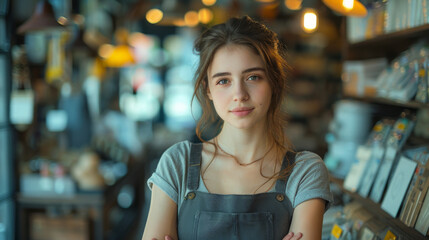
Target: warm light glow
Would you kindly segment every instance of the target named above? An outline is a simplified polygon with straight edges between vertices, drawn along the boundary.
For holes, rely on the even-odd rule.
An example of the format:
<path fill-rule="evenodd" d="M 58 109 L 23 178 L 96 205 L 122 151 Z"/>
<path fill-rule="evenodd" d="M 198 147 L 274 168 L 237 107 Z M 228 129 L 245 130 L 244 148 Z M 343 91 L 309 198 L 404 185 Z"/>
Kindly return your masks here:
<path fill-rule="evenodd" d="M 127 66 L 133 64 L 135 64 L 135 60 L 134 55 L 130 47 L 125 45 L 119 45 L 115 47 L 114 47 L 107 58 L 106 57 L 104 61 L 107 67 L 122 67 Z"/>
<path fill-rule="evenodd" d="M 154 8 L 155 9 L 150 9 L 146 14 L 146 20 L 150 23 L 155 24 L 161 21 L 163 17 L 163 12 L 161 10 Z"/>
<path fill-rule="evenodd" d="M 197 25 L 199 21 L 199 17 L 197 12 L 195 11 L 188 11 L 185 15 L 184 19 L 187 26 L 192 27 L 196 26 Z"/>
<path fill-rule="evenodd" d="M 173 25 L 177 27 L 182 27 L 186 26 L 186 24 L 184 20 L 182 19 L 177 19 L 173 21 Z"/>
<path fill-rule="evenodd" d="M 198 15 L 199 21 L 204 24 L 206 24 L 210 22 L 213 18 L 213 14 L 211 10 L 206 8 L 203 8 L 199 10 Z"/>
<path fill-rule="evenodd" d="M 79 14 L 75 14 L 73 17 L 73 21 L 77 24 L 81 26 L 82 25 L 85 23 L 85 17 L 83 15 Z"/>
<path fill-rule="evenodd" d="M 303 15 L 303 22 L 302 27 L 303 25 L 303 30 L 308 33 L 314 32 L 317 28 L 318 24 L 318 17 L 316 11 L 311 9 L 306 9 Z"/>
<path fill-rule="evenodd" d="M 216 0 L 202 0 L 202 3 L 207 6 L 211 6 L 215 4 L 216 2 Z"/>
<path fill-rule="evenodd" d="M 365 6 L 363 4 L 356 0 L 322 0 L 324 4 L 330 8 L 334 11 L 345 16 L 361 17 L 365 17 L 367 14 L 367 10 Z"/>
<path fill-rule="evenodd" d="M 62 25 L 63 25 L 63 26 L 68 24 L 68 19 L 66 17 L 62 16 L 60 16 L 57 20 L 58 23 Z"/>
<path fill-rule="evenodd" d="M 285 5 L 288 9 L 293 10 L 300 10 L 302 6 L 302 0 L 285 0 Z"/>
<path fill-rule="evenodd" d="M 113 52 L 113 48 L 115 48 L 110 44 L 104 44 L 99 48 L 98 53 L 101 58 L 106 58 Z"/>
<path fill-rule="evenodd" d="M 343 0 L 343 1 L 342 3 L 345 9 L 349 10 L 353 9 L 354 4 L 354 0 Z"/>
<path fill-rule="evenodd" d="M 141 43 L 145 42 L 146 37 L 143 33 L 139 32 L 133 32 L 128 38 L 128 44 L 133 47 L 138 47 Z"/>

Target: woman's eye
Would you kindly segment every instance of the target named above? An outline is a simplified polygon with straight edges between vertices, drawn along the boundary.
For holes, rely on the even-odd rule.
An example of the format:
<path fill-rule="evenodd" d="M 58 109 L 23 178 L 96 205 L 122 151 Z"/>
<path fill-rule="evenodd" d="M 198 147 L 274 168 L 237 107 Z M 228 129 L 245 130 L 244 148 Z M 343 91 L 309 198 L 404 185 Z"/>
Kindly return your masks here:
<path fill-rule="evenodd" d="M 226 79 L 222 79 L 218 81 L 217 84 L 219 85 L 223 85 L 228 83 L 228 80 Z"/>
<path fill-rule="evenodd" d="M 248 77 L 248 80 L 255 81 L 253 80 L 258 80 L 260 77 L 256 75 L 251 75 L 253 76 Z"/>

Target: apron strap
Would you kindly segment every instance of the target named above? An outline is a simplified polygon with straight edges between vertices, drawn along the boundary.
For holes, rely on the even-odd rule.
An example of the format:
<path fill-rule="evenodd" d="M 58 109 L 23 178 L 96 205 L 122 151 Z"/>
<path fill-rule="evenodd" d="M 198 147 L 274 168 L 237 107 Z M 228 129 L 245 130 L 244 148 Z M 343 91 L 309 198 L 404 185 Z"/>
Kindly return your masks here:
<path fill-rule="evenodd" d="M 290 166 L 295 163 L 296 152 L 288 151 L 286 154 L 285 158 L 283 160 L 281 168 L 281 172 L 282 171 L 287 167 Z M 285 179 L 279 179 L 277 180 L 275 190 L 278 192 L 285 193 L 286 189 L 286 185 L 290 175 L 291 174 L 287 175 Z"/>
<path fill-rule="evenodd" d="M 191 191 L 194 191 L 198 189 L 200 176 L 201 156 L 202 146 L 202 142 L 201 144 L 197 143 L 191 143 L 191 151 L 188 168 L 187 184 L 187 188 Z"/>

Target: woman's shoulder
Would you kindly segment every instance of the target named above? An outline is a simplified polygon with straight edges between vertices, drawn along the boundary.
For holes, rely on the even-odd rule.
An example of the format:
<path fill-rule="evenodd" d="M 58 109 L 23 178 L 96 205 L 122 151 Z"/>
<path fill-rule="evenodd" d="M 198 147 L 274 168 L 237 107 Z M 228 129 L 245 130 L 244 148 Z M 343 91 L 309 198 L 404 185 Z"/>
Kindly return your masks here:
<path fill-rule="evenodd" d="M 295 165 L 293 171 L 294 172 L 299 172 L 303 173 L 311 169 L 311 170 L 320 169 L 323 171 L 327 170 L 324 162 L 322 158 L 317 154 L 313 152 L 309 151 L 304 151 L 300 152 L 297 152 L 295 159 Z"/>
<path fill-rule="evenodd" d="M 323 161 L 321 157 L 317 154 L 313 152 L 309 151 L 300 151 L 302 152 L 297 152 L 296 155 L 295 160 L 296 164 L 310 164 L 319 163 L 323 163 Z"/>
<path fill-rule="evenodd" d="M 175 143 L 169 147 L 167 149 L 164 153 L 165 154 L 182 154 L 187 152 L 190 150 L 192 143 L 188 140 L 185 140 Z"/>

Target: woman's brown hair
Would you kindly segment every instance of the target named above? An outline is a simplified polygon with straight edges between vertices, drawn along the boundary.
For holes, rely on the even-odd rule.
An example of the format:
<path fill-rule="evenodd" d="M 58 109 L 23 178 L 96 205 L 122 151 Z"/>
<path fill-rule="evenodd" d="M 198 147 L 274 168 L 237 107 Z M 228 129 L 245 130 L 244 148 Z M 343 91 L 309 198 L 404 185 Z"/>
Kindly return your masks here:
<path fill-rule="evenodd" d="M 278 161 L 282 161 L 285 153 L 290 150 L 290 144 L 285 135 L 286 115 L 282 106 L 287 87 L 286 74 L 287 64 L 284 55 L 284 51 L 280 44 L 277 34 L 269 29 L 264 25 L 246 16 L 239 18 L 231 18 L 225 23 L 216 25 L 204 31 L 195 42 L 194 50 L 199 56 L 199 64 L 195 76 L 195 86 L 193 98 L 196 97 L 200 103 L 202 108 L 202 115 L 198 122 L 196 129 L 196 133 L 198 137 L 202 142 L 207 142 L 202 136 L 207 128 L 216 121 L 217 117 L 216 112 L 212 103 L 207 94 L 208 83 L 207 72 L 215 54 L 220 47 L 230 44 L 244 45 L 255 51 L 256 54 L 260 56 L 264 64 L 266 74 L 272 91 L 271 102 L 267 115 L 267 120 L 268 138 L 272 141 L 274 149 L 277 151 Z M 287 172 L 279 173 L 280 177 L 285 176 Z"/>

